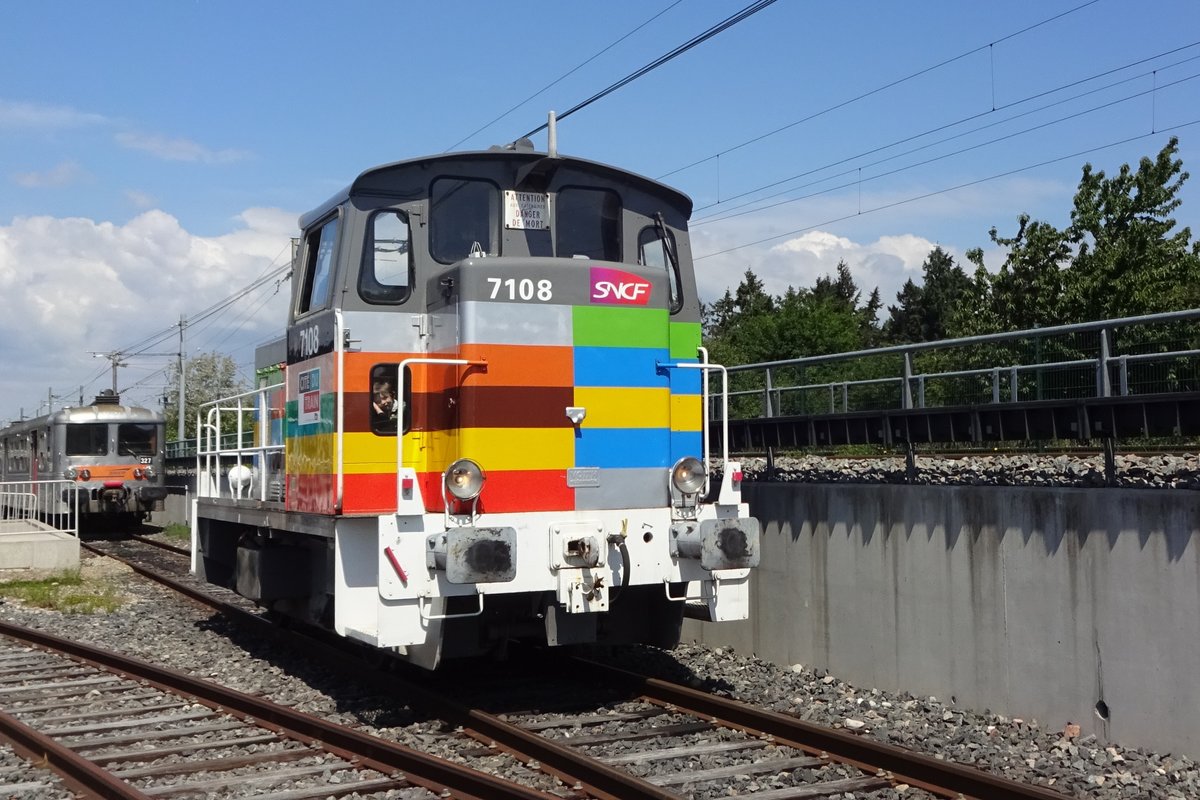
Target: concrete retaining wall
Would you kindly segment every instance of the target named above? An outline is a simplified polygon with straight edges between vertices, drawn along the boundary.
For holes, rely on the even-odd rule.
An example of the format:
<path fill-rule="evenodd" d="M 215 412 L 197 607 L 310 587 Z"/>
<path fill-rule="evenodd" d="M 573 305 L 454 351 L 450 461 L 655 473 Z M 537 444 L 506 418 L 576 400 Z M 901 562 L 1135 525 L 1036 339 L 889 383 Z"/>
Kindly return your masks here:
<path fill-rule="evenodd" d="M 824 668 L 855 684 L 927 695 L 1011 716 L 1032 717 L 1052 729 L 1073 721 L 1105 740 L 1167 752 L 1200 754 L 1200 493 L 1182 491 L 849 485 L 764 483 L 745 486 L 745 495 L 764 526 L 763 562 L 752 582 L 751 619 L 743 623 L 687 624 L 685 637 L 728 646 L 783 664 L 800 663 Z"/>

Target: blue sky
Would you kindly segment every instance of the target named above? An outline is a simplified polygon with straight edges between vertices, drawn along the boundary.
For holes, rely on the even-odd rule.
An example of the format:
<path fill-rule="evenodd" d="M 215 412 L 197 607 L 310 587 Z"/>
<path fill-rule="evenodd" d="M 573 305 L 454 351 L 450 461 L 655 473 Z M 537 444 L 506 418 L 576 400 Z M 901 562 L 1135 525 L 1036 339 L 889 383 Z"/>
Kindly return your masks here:
<path fill-rule="evenodd" d="M 33 413 L 48 395 L 89 396 L 110 383 L 108 364 L 91 353 L 138 349 L 160 331 L 217 303 L 285 261 L 297 215 L 317 205 L 368 166 L 447 150 L 481 148 L 513 139 L 700 33 L 750 3 L 703 0 L 490 3 L 447 0 L 439 3 L 177 2 L 4 3 L 0 40 L 0 366 L 0 420 Z M 1185 168 L 1200 168 L 1200 12 L 1197 1 L 888 2 L 780 1 L 559 124 L 560 151 L 618 165 L 674 184 L 695 199 L 693 246 L 704 299 L 714 299 L 751 267 L 776 291 L 810 284 L 844 258 L 865 291 L 878 285 L 888 303 L 936 242 L 960 257 L 969 247 L 984 246 L 993 267 L 988 228 L 1011 234 L 1022 211 L 1063 226 L 1085 160 L 1110 174 L 1179 136 Z M 253 346 L 282 333 L 285 290 L 269 285 L 190 331 L 188 351 L 226 351 L 251 375 Z M 150 403 L 161 395 L 167 358 L 139 354 L 117 376 L 128 401 Z M 1194 179 L 1186 188 L 1178 221 L 1200 231 L 1200 191 Z M 553 86 L 478 133 L 472 133 L 557 80 Z M 744 203 L 786 190 L 766 207 Z M 146 353 L 177 349 L 170 337 Z M 808 173 L 767 191 L 758 187 Z"/>

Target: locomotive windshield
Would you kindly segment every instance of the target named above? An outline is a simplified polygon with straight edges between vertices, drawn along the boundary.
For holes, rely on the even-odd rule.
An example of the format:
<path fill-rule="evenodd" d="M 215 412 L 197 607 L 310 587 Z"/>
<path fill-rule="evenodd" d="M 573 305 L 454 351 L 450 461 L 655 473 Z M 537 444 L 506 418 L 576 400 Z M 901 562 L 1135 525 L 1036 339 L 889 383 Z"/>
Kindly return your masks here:
<path fill-rule="evenodd" d="M 617 262 L 621 261 L 621 203 L 617 193 L 609 190 L 579 187 L 564 187 L 558 193 L 555 211 L 556 223 L 556 252 L 559 257 L 580 257 Z"/>
<path fill-rule="evenodd" d="M 157 426 L 150 423 L 127 423 L 118 425 L 118 455 L 149 456 L 155 455 L 157 451 Z"/>
<path fill-rule="evenodd" d="M 486 255 L 499 255 L 500 191 L 491 181 L 448 178 L 434 180 L 431 190 L 430 248 L 432 256 L 440 263 L 451 264 L 476 253 Z"/>
<path fill-rule="evenodd" d="M 108 451 L 108 425 L 104 423 L 86 423 L 66 426 L 65 453 L 69 456 L 81 456 L 106 455 Z"/>

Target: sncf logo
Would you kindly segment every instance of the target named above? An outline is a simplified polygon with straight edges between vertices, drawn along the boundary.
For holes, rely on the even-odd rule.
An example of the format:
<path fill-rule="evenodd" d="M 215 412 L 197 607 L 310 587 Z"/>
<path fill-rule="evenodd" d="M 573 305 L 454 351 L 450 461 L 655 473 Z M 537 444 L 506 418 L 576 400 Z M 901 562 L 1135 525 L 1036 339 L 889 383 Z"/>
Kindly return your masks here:
<path fill-rule="evenodd" d="M 652 284 L 639 276 L 619 270 L 599 267 L 592 267 L 590 271 L 591 285 L 590 299 L 592 303 L 635 305 L 646 305 L 650 298 Z"/>

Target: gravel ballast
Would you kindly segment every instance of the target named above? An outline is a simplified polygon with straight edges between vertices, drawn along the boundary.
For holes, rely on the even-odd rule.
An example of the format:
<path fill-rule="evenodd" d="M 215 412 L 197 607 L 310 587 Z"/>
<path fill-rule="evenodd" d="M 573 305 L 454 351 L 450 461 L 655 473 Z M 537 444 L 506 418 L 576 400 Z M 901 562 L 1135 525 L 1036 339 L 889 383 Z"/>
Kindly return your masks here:
<path fill-rule="evenodd" d="M 802 665 L 779 666 L 725 649 L 688 644 L 668 653 L 645 647 L 603 652 L 604 658 L 642 672 L 709 690 L 941 757 L 979 766 L 1006 777 L 1047 785 L 1067 795 L 1091 798 L 1200 798 L 1200 767 L 1188 757 L 1152 753 L 1106 744 L 1072 730 L 1046 727 L 1035 720 L 974 713 L 935 697 L 919 697 L 852 686 L 825 672 Z M 331 674 L 292 650 L 270 644 L 148 582 L 108 560 L 85 555 L 85 573 L 102 568 L 106 579 L 117 583 L 129 601 L 109 614 L 77 615 L 26 607 L 9 599 L 0 605 L 3 618 L 65 637 L 90 642 L 270 698 L 435 754 L 480 765 L 476 743 L 448 737 L 441 721 L 425 719 L 394 698 L 377 696 L 358 688 L 343 674 Z M 514 765 L 499 755 L 490 769 L 511 776 Z M 551 780 L 531 773 L 527 781 L 546 790 L 554 787 Z"/>
<path fill-rule="evenodd" d="M 911 483 L 925 485 L 972 486 L 1032 486 L 1086 488 L 1108 487 L 1104 455 L 1044 455 L 1033 453 L 985 454 L 950 457 L 916 455 Z M 774 460 L 774 471 L 768 471 L 766 459 L 759 457 L 744 458 L 741 463 L 747 480 L 820 483 L 847 483 L 902 484 L 910 482 L 907 461 L 901 456 L 846 458 L 806 455 L 778 455 Z M 1119 454 L 1114 457 L 1113 488 L 1125 488 L 1200 490 L 1200 458 L 1195 454 Z"/>

